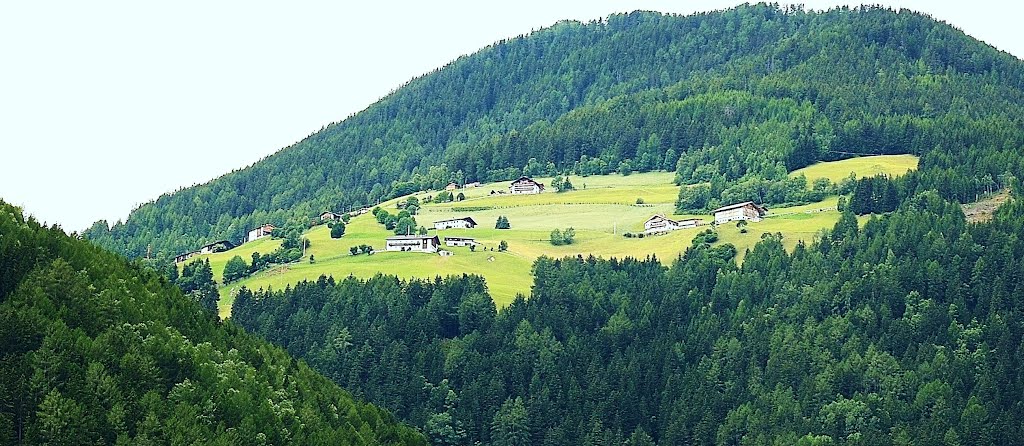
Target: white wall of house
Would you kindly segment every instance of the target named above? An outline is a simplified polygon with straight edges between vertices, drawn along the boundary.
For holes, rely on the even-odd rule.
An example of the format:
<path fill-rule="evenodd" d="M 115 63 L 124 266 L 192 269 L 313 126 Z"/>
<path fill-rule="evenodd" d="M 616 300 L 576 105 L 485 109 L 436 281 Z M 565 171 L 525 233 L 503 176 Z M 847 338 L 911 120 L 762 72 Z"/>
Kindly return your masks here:
<path fill-rule="evenodd" d="M 445 239 L 446 246 L 462 246 L 462 247 L 474 245 L 476 244 L 475 240 L 471 239 Z"/>
<path fill-rule="evenodd" d="M 439 221 L 434 223 L 434 228 L 438 230 L 448 229 L 453 228 L 464 229 L 471 228 L 471 225 L 469 221 L 461 219 L 456 220 L 451 220 Z"/>
<path fill-rule="evenodd" d="M 432 253 L 437 252 L 438 247 L 432 238 L 426 238 L 424 239 L 392 239 L 386 240 L 385 251 L 427 252 Z"/>
<path fill-rule="evenodd" d="M 737 208 L 721 211 L 715 213 L 715 223 L 720 224 L 732 221 L 745 220 L 757 222 L 761 220 L 760 213 L 752 206 L 745 206 Z"/>

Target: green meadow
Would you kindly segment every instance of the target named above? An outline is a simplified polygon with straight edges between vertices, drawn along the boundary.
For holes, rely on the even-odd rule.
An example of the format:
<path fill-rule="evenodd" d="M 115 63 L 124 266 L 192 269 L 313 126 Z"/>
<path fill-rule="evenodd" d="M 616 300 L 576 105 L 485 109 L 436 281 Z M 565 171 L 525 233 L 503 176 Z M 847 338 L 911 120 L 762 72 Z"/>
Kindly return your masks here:
<path fill-rule="evenodd" d="M 710 225 L 711 215 L 674 215 L 674 203 L 680 187 L 672 184 L 674 173 L 657 172 L 644 174 L 569 177 L 576 190 L 559 193 L 550 189 L 539 195 L 491 194 L 492 190 L 507 190 L 508 181 L 459 190 L 466 198 L 460 202 L 423 203 L 416 220 L 442 239 L 446 236 L 471 236 L 480 244 L 474 251 L 467 247 L 442 247 L 453 252 L 452 256 L 407 252 L 382 252 L 352 256 L 348 248 L 364 244 L 383 250 L 385 237 L 393 235 L 368 214 L 352 218 L 342 239 L 331 239 L 326 225 L 315 226 L 304 234 L 312 243 L 302 261 L 265 270 L 243 280 L 221 287 L 221 316 L 228 317 L 235 292 L 241 287 L 279 289 L 303 280 L 314 280 L 321 275 L 371 277 L 377 274 L 391 274 L 403 278 L 430 278 L 449 275 L 476 274 L 485 278 L 490 293 L 499 307 L 507 306 L 518 294 L 528 295 L 532 284 L 531 266 L 539 256 L 655 257 L 668 264 L 690 245 L 693 237 L 708 226 L 678 230 L 662 235 L 640 238 L 626 238 L 625 232 L 642 232 L 644 221 L 658 213 L 674 219 L 697 218 Z M 749 223 L 742 229 L 735 224 L 718 226 L 719 242 L 735 244 L 740 258 L 767 233 L 782 232 L 784 245 L 791 250 L 800 239 L 809 243 L 823 230 L 832 227 L 840 215 L 835 209 L 838 197 L 829 197 L 821 202 L 785 208 L 772 208 L 763 221 Z M 865 168 L 869 175 L 882 172 L 897 175 L 916 165 L 916 158 L 901 156 L 884 156 L 817 164 L 800 170 L 810 179 L 821 176 L 842 179 L 853 169 Z M 215 278 L 220 279 L 226 262 L 237 254 L 249 263 L 253 251 L 268 253 L 280 246 L 280 240 L 264 238 L 225 252 L 197 257 L 210 259 Z M 473 229 L 432 230 L 434 221 L 469 216 L 479 224 Z M 551 230 L 573 227 L 576 235 L 573 245 L 555 246 L 549 242 Z M 380 204 L 381 209 L 397 214 L 397 204 L 409 197 L 402 197 Z M 506 230 L 493 229 L 498 216 L 506 216 L 512 226 Z M 422 202 L 436 195 L 437 191 L 413 193 Z M 499 253 L 498 244 L 507 241 L 508 251 Z M 552 178 L 537 178 L 549 185 Z"/>
<path fill-rule="evenodd" d="M 899 176 L 918 167 L 919 158 L 915 155 L 878 155 L 876 156 L 866 156 L 830 162 L 817 163 L 791 172 L 790 176 L 804 175 L 810 183 L 819 178 L 827 178 L 836 184 L 853 173 L 860 178 L 884 174 L 891 176 Z"/>

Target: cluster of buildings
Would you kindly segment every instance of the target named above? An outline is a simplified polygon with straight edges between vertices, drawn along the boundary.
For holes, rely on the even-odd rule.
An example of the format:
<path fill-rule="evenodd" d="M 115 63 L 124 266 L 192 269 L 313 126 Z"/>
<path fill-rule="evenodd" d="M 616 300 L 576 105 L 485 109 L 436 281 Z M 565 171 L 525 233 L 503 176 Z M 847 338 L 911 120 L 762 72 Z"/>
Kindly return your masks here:
<path fill-rule="evenodd" d="M 436 235 L 400 235 L 385 238 L 385 251 L 402 251 L 436 253 L 443 255 L 451 255 L 450 251 L 441 250 L 441 239 Z M 478 225 L 471 216 L 451 219 L 436 221 L 433 224 L 435 230 L 454 229 L 472 229 Z M 478 245 L 475 238 L 462 236 L 445 236 L 444 241 L 445 246 L 452 247 L 458 246 L 463 247 Z"/>
<path fill-rule="evenodd" d="M 385 251 L 437 253 L 443 255 L 452 255 L 450 251 L 442 250 L 441 239 L 436 235 L 397 235 L 385 238 Z M 712 212 L 716 225 L 739 220 L 758 222 L 766 215 L 767 209 L 750 201 L 720 207 Z M 700 219 L 692 218 L 680 220 L 673 220 L 659 214 L 651 217 L 644 223 L 644 234 L 649 235 L 661 234 L 680 229 L 694 228 L 703 224 Z M 507 193 L 515 195 L 542 193 L 545 188 L 544 184 L 524 176 L 511 182 Z M 224 251 L 234 248 L 236 245 L 224 239 L 203 246 L 198 250 L 176 256 L 175 262 L 182 262 L 197 255 Z M 437 230 L 458 229 L 474 229 L 478 224 L 473 218 L 468 216 L 437 221 L 433 222 L 433 228 Z M 243 243 L 250 242 L 270 235 L 276 228 L 270 224 L 265 224 L 249 231 Z M 479 245 L 473 237 L 445 236 L 444 245 L 448 247 L 463 247 Z M 346 214 L 324 211 L 319 217 L 320 222 L 341 221 Z M 370 212 L 368 207 L 346 213 L 350 218 Z M 480 182 L 470 182 L 461 187 L 463 188 L 480 187 Z M 449 183 L 445 189 L 449 191 L 460 188 L 456 183 Z M 507 192 L 491 190 L 491 194 L 503 194 Z"/>
<path fill-rule="evenodd" d="M 451 255 L 451 252 L 441 249 L 441 239 L 436 235 L 397 235 L 385 239 L 385 251 L 392 251 L 437 253 L 443 255 Z M 524 176 L 512 181 L 508 189 L 508 194 L 538 194 L 544 191 L 545 187 L 543 183 L 538 182 L 528 177 Z M 433 222 L 433 228 L 437 230 L 458 229 L 473 229 L 479 224 L 471 217 L 460 217 Z M 444 245 L 448 247 L 463 247 L 479 245 L 473 237 L 453 237 L 445 236 Z M 445 191 L 453 191 L 460 188 L 456 183 L 450 183 L 445 187 Z M 481 186 L 479 182 L 472 182 L 464 185 L 463 188 L 473 188 Z M 492 195 L 505 192 L 491 190 Z"/>
<path fill-rule="evenodd" d="M 181 263 L 195 256 L 203 254 L 208 254 L 226 251 L 234 248 L 238 245 L 227 240 L 220 240 L 204 245 L 197 250 L 180 254 L 175 257 L 175 263 Z M 272 224 L 265 224 L 247 232 L 245 239 L 239 244 L 247 243 L 263 237 L 269 236 L 275 228 Z"/>
<path fill-rule="evenodd" d="M 714 224 L 718 225 L 733 221 L 740 220 L 758 222 L 766 215 L 767 209 L 752 202 L 748 201 L 718 208 L 712 211 L 714 218 Z M 679 229 L 693 228 L 703 224 L 702 220 L 693 218 L 676 221 L 659 214 L 651 217 L 644 223 L 644 235 L 651 235 L 664 233 Z"/>

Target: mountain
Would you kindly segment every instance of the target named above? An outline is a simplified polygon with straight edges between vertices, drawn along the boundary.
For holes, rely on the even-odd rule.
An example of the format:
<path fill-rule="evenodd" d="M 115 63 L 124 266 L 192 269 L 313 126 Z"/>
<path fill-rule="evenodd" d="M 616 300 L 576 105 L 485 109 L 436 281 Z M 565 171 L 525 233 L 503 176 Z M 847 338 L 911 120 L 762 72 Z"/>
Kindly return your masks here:
<path fill-rule="evenodd" d="M 388 412 L 355 400 L 352 396 L 278 348 L 248 334 L 232 323 L 223 323 L 167 280 L 136 262 L 132 262 L 23 216 L 21 210 L 0 201 L 0 444 L 265 444 L 426 445 L 425 437 L 396 421 Z"/>
<path fill-rule="evenodd" d="M 264 223 L 305 222 L 323 210 L 342 210 L 426 188 L 437 189 L 449 182 L 503 180 L 527 173 L 675 170 L 678 183 L 709 182 L 712 196 L 727 189 L 753 190 L 784 178 L 786 172 L 820 160 L 865 153 L 908 153 L 922 156 L 918 172 L 906 180 L 905 191 L 934 189 L 947 198 L 963 201 L 1022 175 L 1019 148 L 1024 145 L 1024 63 L 923 14 L 870 7 L 815 12 L 759 4 L 687 16 L 636 12 L 587 23 L 567 22 L 494 44 L 410 82 L 364 110 L 254 164 L 201 185 L 166 194 L 134 210 L 125 222 L 97 222 L 83 235 L 101 245 L 134 258 L 150 249 L 163 256 L 178 254 L 217 239 L 239 240 L 248 229 Z M 680 208 L 707 206 L 706 200 L 681 197 Z"/>

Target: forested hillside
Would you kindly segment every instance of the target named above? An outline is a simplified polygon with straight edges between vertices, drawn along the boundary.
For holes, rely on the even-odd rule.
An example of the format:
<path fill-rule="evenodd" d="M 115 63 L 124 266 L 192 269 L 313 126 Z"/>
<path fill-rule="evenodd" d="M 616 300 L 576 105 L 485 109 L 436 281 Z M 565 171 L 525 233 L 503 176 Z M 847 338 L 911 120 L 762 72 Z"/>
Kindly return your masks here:
<path fill-rule="evenodd" d="M 961 200 L 1021 176 L 1020 148 L 1024 140 L 1024 63 L 921 14 L 868 7 L 818 12 L 751 4 L 726 11 L 683 16 L 641 12 L 617 15 L 591 23 L 564 22 L 530 34 L 499 42 L 414 80 L 359 113 L 322 130 L 260 162 L 207 183 L 168 194 L 139 208 L 123 223 L 98 222 L 84 234 L 101 245 L 131 256 L 142 256 L 149 245 L 161 255 L 174 255 L 215 239 L 237 239 L 256 224 L 304 220 L 326 209 L 338 210 L 452 182 L 503 180 L 526 174 L 573 171 L 579 174 L 657 170 L 675 170 L 678 183 L 707 183 L 693 196 L 680 197 L 679 209 L 706 209 L 729 188 L 729 196 L 761 197 L 791 169 L 853 153 L 914 153 L 922 156 L 918 172 L 906 180 L 906 195 L 933 188 L 946 198 Z"/>
<path fill-rule="evenodd" d="M 121 445 L 208 444 L 227 445 L 250 444 L 426 445 L 423 435 L 397 423 L 391 414 L 353 399 L 351 395 L 279 349 L 229 323 L 222 322 L 159 275 L 86 242 L 65 235 L 58 227 L 47 228 L 23 216 L 21 210 L 0 201 L 0 444 L 116 444 Z"/>
<path fill-rule="evenodd" d="M 733 246 L 697 243 L 668 269 L 655 260 L 543 259 L 537 261 L 532 295 L 497 313 L 478 277 L 403 282 L 390 277 L 303 282 L 290 290 L 239 294 L 232 319 L 303 358 L 327 376 L 423 428 L 434 444 L 539 445 L 957 445 L 1024 444 L 1024 363 L 1024 280 L 1024 204 L 1014 201 L 1000 209 L 990 223 L 967 224 L 958 205 L 929 192 L 906 199 L 895 213 L 869 220 L 861 229 L 850 212 L 821 241 L 785 252 L 778 237 L 767 235 L 737 267 Z"/>

